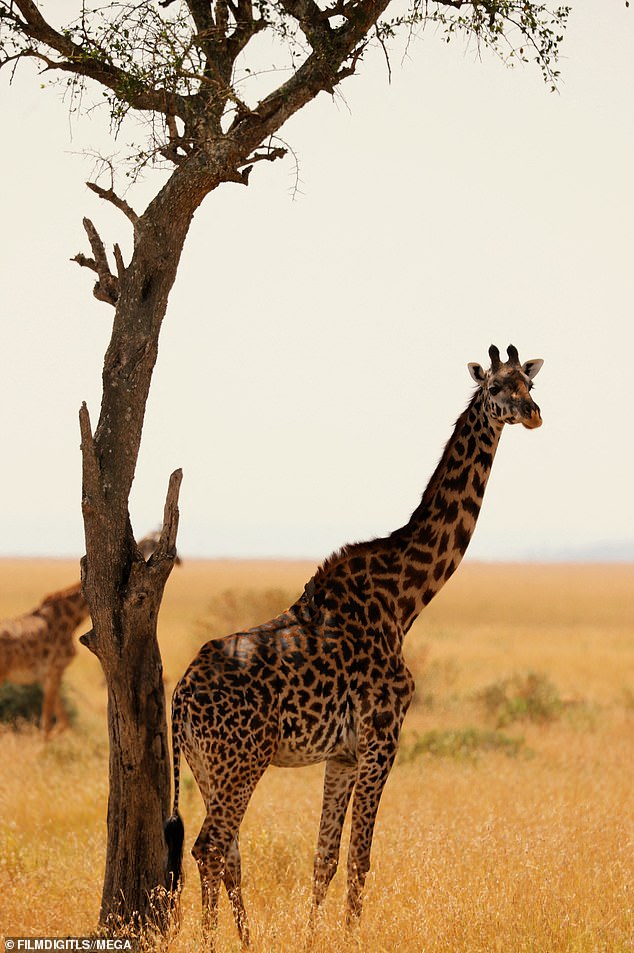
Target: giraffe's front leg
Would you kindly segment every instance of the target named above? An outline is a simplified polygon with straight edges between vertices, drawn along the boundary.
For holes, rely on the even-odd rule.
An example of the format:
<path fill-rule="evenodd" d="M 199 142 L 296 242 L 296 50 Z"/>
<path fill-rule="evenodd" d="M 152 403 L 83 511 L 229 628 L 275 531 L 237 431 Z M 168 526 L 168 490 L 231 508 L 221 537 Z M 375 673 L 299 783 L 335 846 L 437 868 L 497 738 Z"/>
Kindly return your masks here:
<path fill-rule="evenodd" d="M 44 735 L 45 739 L 49 738 L 53 727 L 53 719 L 55 712 L 57 712 L 62 703 L 60 694 L 61 688 L 62 670 L 51 666 L 44 680 L 43 687 L 43 698 L 41 722 L 41 728 Z"/>
<path fill-rule="evenodd" d="M 370 867 L 370 858 L 373 832 L 380 799 L 391 764 L 382 771 L 377 764 L 374 771 L 368 770 L 359 777 L 353 803 L 352 824 L 347 866 L 348 886 L 346 921 L 349 928 L 357 923 L 362 913 L 363 891 L 366 877 Z"/>
<path fill-rule="evenodd" d="M 390 737 L 372 741 L 360 761 L 353 803 L 350 842 L 347 867 L 348 887 L 346 922 L 349 927 L 355 926 L 361 915 L 365 880 L 370 867 L 370 856 L 375 822 L 380 800 L 384 786 L 394 761 L 398 745 L 398 737 Z"/>
<path fill-rule="evenodd" d="M 61 691 L 61 682 L 57 693 L 55 703 L 55 710 L 54 708 L 57 729 L 61 732 L 67 730 L 70 726 L 69 716 L 62 698 Z"/>
<path fill-rule="evenodd" d="M 309 930 L 314 927 L 319 907 L 325 898 L 328 887 L 337 869 L 341 837 L 345 816 L 355 782 L 357 771 L 357 763 L 347 763 L 333 759 L 326 762 L 323 800 L 317 848 L 314 861 L 313 900 L 309 923 Z"/>

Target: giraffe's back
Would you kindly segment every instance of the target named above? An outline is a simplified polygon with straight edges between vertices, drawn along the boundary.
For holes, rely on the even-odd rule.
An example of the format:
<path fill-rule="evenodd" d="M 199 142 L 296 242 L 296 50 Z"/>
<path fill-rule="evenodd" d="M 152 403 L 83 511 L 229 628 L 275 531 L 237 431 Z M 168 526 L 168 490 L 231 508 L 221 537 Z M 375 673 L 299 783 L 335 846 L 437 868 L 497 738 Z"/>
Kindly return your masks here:
<path fill-rule="evenodd" d="M 76 652 L 72 637 L 72 631 L 67 633 L 52 633 L 46 619 L 38 615 L 31 614 L 0 621 L 0 681 L 9 680 L 16 684 L 29 684 L 43 680 L 52 663 L 64 667 L 69 664 Z"/>

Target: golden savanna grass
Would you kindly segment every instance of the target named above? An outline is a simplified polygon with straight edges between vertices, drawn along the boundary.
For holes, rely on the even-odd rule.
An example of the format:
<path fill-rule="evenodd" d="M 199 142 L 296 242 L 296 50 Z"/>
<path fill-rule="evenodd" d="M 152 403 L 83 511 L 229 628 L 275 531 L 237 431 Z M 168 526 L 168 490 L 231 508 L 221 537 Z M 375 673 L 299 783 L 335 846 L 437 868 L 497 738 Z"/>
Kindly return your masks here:
<path fill-rule="evenodd" d="M 494 566 L 467 563 L 417 622 L 406 642 L 408 663 L 417 680 L 417 696 L 404 725 L 401 755 L 386 786 L 378 818 L 361 927 L 352 937 L 344 930 L 345 856 L 331 888 L 313 946 L 316 953 L 476 951 L 589 953 L 634 950 L 634 566 Z M 10 935 L 84 935 L 94 927 L 98 914 L 104 858 L 107 789 L 106 696 L 98 661 L 82 648 L 66 676 L 66 694 L 78 711 L 75 729 L 45 744 L 34 729 L 0 730 L 0 932 Z M 243 872 L 255 953 L 304 951 L 312 864 L 320 807 L 322 767 L 295 770 L 270 768 L 255 792 L 242 829 Z M 161 617 L 160 632 L 168 694 L 205 636 L 205 619 L 222 628 L 284 597 L 296 594 L 314 569 L 310 563 L 186 561 L 170 578 Z M 43 594 L 75 580 L 75 563 L 0 560 L 0 617 L 33 607 Z M 200 948 L 198 874 L 189 852 L 203 817 L 202 802 L 186 768 L 181 806 L 187 832 L 182 931 L 168 945 L 176 953 Z M 544 689 L 545 704 L 531 719 L 521 705 L 501 713 L 482 699 Z M 220 952 L 238 950 L 236 932 L 223 896 L 218 941 Z M 512 738 L 516 747 L 495 746 Z"/>

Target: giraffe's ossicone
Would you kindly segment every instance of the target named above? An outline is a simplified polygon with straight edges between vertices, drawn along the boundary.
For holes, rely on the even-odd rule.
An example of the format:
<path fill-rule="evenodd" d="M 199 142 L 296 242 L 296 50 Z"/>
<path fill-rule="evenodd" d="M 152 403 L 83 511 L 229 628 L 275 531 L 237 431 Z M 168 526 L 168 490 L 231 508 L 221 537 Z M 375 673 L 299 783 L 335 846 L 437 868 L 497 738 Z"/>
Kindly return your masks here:
<path fill-rule="evenodd" d="M 478 388 L 459 419 L 419 504 L 407 523 L 386 537 L 347 546 L 327 559 L 309 582 L 297 602 L 271 622 L 205 644 L 178 683 L 173 696 L 172 722 L 175 791 L 173 813 L 166 827 L 172 883 L 180 881 L 183 828 L 178 811 L 180 753 L 186 756 L 204 800 L 207 815 L 192 850 L 201 876 L 204 931 L 210 946 L 216 925 L 220 882 L 225 883 L 243 945 L 248 945 L 248 930 L 240 883 L 239 827 L 255 786 L 269 764 L 290 767 L 326 761 L 323 802 L 314 869 L 312 922 L 337 867 L 343 822 L 353 792 L 348 868 L 347 917 L 352 924 L 359 917 L 379 799 L 397 751 L 402 723 L 415 687 L 402 655 L 403 639 L 415 618 L 457 569 L 473 533 L 503 425 L 520 423 L 530 430 L 541 425 L 540 411 L 529 392 L 542 360 L 519 362 L 517 350 L 509 345 L 507 362 L 501 362 L 497 347 L 490 347 L 491 368 L 468 364 Z"/>

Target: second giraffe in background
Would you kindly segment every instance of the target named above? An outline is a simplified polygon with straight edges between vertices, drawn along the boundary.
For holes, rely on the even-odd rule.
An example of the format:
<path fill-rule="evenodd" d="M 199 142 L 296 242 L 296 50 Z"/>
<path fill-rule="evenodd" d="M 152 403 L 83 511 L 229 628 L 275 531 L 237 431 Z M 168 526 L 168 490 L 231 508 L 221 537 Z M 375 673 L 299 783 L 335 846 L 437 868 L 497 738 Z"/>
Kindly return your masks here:
<path fill-rule="evenodd" d="M 61 682 L 65 670 L 72 661 L 77 651 L 74 641 L 74 631 L 90 614 L 79 583 L 46 596 L 34 610 L 12 619 L 0 620 L 0 683 L 6 680 L 18 684 L 41 683 L 43 690 L 41 727 L 45 737 L 49 737 L 55 719 L 60 730 L 68 727 L 68 717 L 60 695 Z"/>

